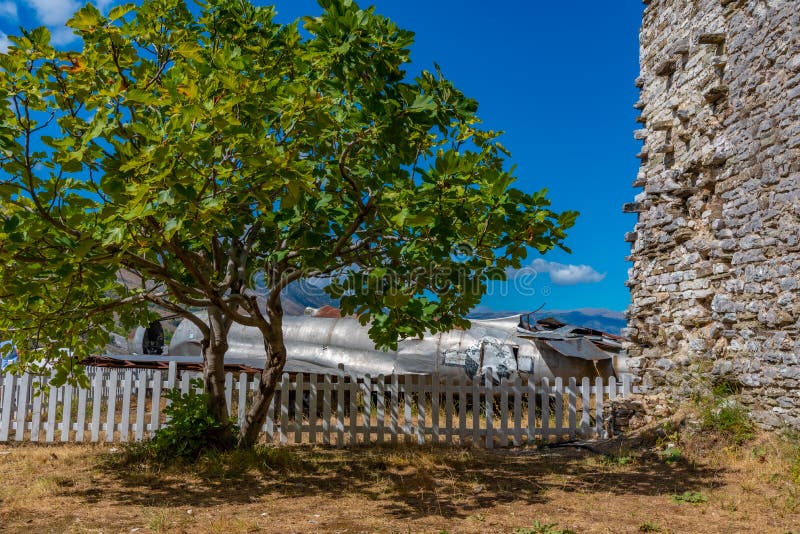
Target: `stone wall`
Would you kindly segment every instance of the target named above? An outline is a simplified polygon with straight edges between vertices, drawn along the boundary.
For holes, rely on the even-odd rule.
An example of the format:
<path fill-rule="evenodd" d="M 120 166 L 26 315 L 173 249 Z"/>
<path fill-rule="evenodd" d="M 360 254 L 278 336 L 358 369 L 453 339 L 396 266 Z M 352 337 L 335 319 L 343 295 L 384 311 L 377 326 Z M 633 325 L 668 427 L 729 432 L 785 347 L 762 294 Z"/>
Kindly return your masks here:
<path fill-rule="evenodd" d="M 622 211 L 638 213 L 634 231 L 625 236 L 632 246 L 629 280 L 632 302 L 628 311 L 631 363 L 643 383 L 679 402 L 697 389 L 723 379 L 743 386 L 742 397 L 762 426 L 800 425 L 800 155 L 800 4 L 794 0 L 650 0 L 646 4 L 640 36 L 641 96 L 635 107 L 640 110 L 642 127 L 634 135 L 645 142 L 639 156 L 642 164 L 633 186 L 643 190 Z"/>

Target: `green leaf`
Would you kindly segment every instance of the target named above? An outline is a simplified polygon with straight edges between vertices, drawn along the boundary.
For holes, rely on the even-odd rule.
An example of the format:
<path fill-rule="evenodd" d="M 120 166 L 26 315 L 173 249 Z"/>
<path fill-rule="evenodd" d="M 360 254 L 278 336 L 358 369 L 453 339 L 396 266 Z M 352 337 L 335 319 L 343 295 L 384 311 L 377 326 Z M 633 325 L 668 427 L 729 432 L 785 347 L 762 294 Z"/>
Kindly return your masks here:
<path fill-rule="evenodd" d="M 9 218 L 4 221 L 3 230 L 4 233 L 9 234 L 18 228 L 20 224 L 20 218 L 16 214 Z"/>
<path fill-rule="evenodd" d="M 40 27 L 31 31 L 29 35 L 31 41 L 35 47 L 39 49 L 49 46 L 51 37 L 50 31 L 45 27 Z"/>
<path fill-rule="evenodd" d="M 418 214 L 413 214 L 406 217 L 404 223 L 411 226 L 428 226 L 434 223 L 436 219 L 435 215 L 424 213 L 416 213 Z"/>
<path fill-rule="evenodd" d="M 409 212 L 407 208 L 404 208 L 390 219 L 398 227 L 404 227 L 406 220 L 409 216 Z"/>
<path fill-rule="evenodd" d="M 83 31 L 91 30 L 102 23 L 102 15 L 92 4 L 88 3 L 78 11 L 67 22 L 68 27 Z"/>
<path fill-rule="evenodd" d="M 113 244 L 117 244 L 121 243 L 124 237 L 125 231 L 125 227 L 111 227 L 107 232 L 102 242 L 103 246 L 107 246 Z"/>
<path fill-rule="evenodd" d="M 108 19 L 111 21 L 115 21 L 123 17 L 135 9 L 135 4 L 129 3 L 113 7 L 109 12 Z"/>
<path fill-rule="evenodd" d="M 432 111 L 436 109 L 436 104 L 430 96 L 424 95 L 418 95 L 415 99 L 413 103 L 409 106 L 408 110 L 415 112 Z"/>

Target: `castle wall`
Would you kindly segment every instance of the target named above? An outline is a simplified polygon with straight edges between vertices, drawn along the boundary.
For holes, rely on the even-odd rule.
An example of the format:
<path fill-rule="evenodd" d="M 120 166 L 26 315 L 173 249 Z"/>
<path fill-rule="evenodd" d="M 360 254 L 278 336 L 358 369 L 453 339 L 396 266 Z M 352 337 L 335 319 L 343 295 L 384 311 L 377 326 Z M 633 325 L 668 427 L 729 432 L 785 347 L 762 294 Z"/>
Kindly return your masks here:
<path fill-rule="evenodd" d="M 795 0 L 650 0 L 645 8 L 640 36 L 641 75 L 636 82 L 640 89 L 641 129 L 634 136 L 644 141 L 639 172 L 633 185 L 643 190 L 622 210 L 639 214 L 633 231 L 625 236 L 631 243 L 629 330 L 631 365 L 647 386 L 669 393 L 673 400 L 685 399 L 693 390 L 721 378 L 743 385 L 742 397 L 762 426 L 775 427 L 787 424 L 800 428 L 800 174 L 800 4 Z"/>

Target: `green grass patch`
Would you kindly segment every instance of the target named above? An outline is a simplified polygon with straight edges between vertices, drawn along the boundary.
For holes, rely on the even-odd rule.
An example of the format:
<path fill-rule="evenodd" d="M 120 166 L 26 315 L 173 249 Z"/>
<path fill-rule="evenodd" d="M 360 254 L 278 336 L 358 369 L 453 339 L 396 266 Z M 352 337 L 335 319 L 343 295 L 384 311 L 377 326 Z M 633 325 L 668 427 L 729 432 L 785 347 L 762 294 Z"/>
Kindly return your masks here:
<path fill-rule="evenodd" d="M 671 497 L 674 502 L 679 503 L 699 504 L 706 503 L 708 499 L 705 495 L 700 492 L 696 491 L 686 491 L 681 494 L 675 494 Z"/>
<path fill-rule="evenodd" d="M 726 382 L 714 387 L 711 398 L 701 403 L 701 409 L 700 413 L 702 430 L 717 432 L 726 439 L 737 445 L 741 445 L 748 441 L 752 440 L 755 435 L 755 426 L 751 420 L 746 409 L 736 398 L 736 389 L 730 383 Z"/>
<path fill-rule="evenodd" d="M 531 527 L 517 528 L 513 530 L 514 534 L 577 534 L 573 530 L 557 528 L 556 523 L 542 523 L 536 520 Z"/>

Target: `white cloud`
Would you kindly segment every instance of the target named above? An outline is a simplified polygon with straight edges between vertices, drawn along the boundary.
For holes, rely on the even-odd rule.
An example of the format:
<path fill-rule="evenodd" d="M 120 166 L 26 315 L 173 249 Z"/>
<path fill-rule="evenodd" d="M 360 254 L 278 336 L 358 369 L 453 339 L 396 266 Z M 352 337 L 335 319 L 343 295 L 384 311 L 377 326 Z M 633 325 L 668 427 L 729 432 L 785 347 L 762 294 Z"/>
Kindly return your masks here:
<path fill-rule="evenodd" d="M 59 46 L 67 44 L 76 39 L 72 29 L 66 27 L 65 25 L 75 12 L 83 6 L 83 0 L 25 0 L 22 4 L 34 11 L 39 22 L 50 29 L 52 38 L 52 45 Z M 116 0 L 94 0 L 94 4 L 101 12 L 106 13 L 109 6 Z M 6 0 L 0 0 L 0 16 L 3 12 L 4 6 L 10 5 L 16 15 L 17 8 L 15 4 Z"/>
<path fill-rule="evenodd" d="M 103 14 L 107 14 L 108 10 L 107 8 L 115 1 L 113 0 L 96 0 L 93 2 L 100 12 L 101 11 Z"/>
<path fill-rule="evenodd" d="M 75 39 L 76 37 L 73 29 L 65 26 L 50 28 L 51 34 L 51 44 L 54 46 L 61 46 L 69 43 Z"/>
<path fill-rule="evenodd" d="M 0 53 L 5 53 L 8 49 L 8 47 L 12 44 L 5 33 L 1 32 L 0 33 Z"/>
<path fill-rule="evenodd" d="M 65 23 L 83 4 L 75 0 L 27 0 L 28 6 L 34 9 L 40 22 L 47 26 L 63 26 Z"/>
<path fill-rule="evenodd" d="M 600 273 L 590 266 L 586 265 L 582 265 L 564 264 L 556 262 L 547 261 L 537 257 L 527 268 L 517 270 L 509 276 L 515 276 L 525 269 L 531 270 L 537 273 L 548 273 L 550 277 L 551 282 L 556 285 L 570 285 L 596 283 L 601 281 L 606 277 L 606 273 Z"/>
<path fill-rule="evenodd" d="M 17 6 L 15 2 L 11 1 L 0 1 L 0 17 L 5 17 L 11 19 L 16 20 L 18 16 Z"/>

